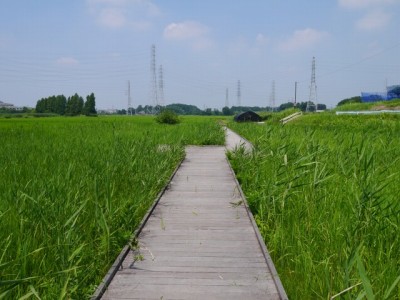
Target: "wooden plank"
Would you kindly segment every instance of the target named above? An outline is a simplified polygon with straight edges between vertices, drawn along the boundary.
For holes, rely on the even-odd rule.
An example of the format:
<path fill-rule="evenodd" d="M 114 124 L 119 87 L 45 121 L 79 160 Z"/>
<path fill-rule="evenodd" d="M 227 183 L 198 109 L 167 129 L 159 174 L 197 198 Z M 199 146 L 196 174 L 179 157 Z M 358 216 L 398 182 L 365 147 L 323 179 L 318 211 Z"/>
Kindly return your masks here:
<path fill-rule="evenodd" d="M 281 299 L 274 277 L 271 273 L 251 220 L 250 219 L 239 187 L 225 157 L 225 147 L 188 147 L 186 157 L 138 237 L 138 247 L 130 251 L 123 262 L 122 267 L 117 273 L 102 299 Z"/>

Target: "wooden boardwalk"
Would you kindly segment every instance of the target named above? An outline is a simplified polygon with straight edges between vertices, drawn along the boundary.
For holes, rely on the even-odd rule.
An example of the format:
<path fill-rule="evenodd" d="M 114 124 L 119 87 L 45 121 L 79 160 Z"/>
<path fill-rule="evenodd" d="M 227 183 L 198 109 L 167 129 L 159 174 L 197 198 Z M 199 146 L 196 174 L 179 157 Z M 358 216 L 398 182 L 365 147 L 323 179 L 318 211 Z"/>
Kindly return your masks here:
<path fill-rule="evenodd" d="M 286 295 L 263 243 L 260 239 L 258 231 L 254 226 L 254 220 L 247 210 L 243 196 L 225 155 L 225 147 L 187 147 L 186 157 L 140 233 L 136 249 L 130 250 L 101 299 L 261 299 L 287 299 Z"/>

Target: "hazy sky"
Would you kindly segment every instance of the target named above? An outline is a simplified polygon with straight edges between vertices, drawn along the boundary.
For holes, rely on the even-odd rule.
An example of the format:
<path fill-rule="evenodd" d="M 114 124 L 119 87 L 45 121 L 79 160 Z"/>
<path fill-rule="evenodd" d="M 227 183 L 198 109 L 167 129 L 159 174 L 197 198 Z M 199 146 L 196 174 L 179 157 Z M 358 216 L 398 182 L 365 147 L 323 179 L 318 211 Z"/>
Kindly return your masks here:
<path fill-rule="evenodd" d="M 293 100 L 295 81 L 298 81 L 298 101 L 308 101 L 312 58 L 316 57 L 316 77 L 318 102 L 333 106 L 343 98 L 359 95 L 361 91 L 384 91 L 386 85 L 400 84 L 400 0 L 188 0 L 0 0 L 0 101 L 12 103 L 19 106 L 35 106 L 37 100 L 51 95 L 63 94 L 69 96 L 76 92 L 83 96 L 95 92 L 97 108 L 125 108 L 127 104 L 127 81 L 130 80 L 133 106 L 151 104 L 151 44 L 156 45 L 156 65 L 163 65 L 165 102 L 193 104 L 199 107 L 222 108 L 225 103 L 225 90 L 229 88 L 229 105 L 237 105 L 237 80 L 241 81 L 241 104 L 249 106 L 266 106 L 270 104 L 272 81 L 275 81 L 276 105 Z"/>

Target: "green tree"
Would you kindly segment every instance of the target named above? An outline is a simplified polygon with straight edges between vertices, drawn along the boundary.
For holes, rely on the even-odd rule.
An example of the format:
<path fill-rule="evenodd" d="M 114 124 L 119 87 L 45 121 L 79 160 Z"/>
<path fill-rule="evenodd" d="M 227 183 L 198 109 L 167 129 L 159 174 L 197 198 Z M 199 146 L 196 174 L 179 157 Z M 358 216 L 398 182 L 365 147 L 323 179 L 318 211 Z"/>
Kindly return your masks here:
<path fill-rule="evenodd" d="M 169 109 L 164 109 L 157 115 L 155 119 L 156 121 L 157 122 L 161 124 L 176 124 L 180 123 L 180 120 L 177 114 L 173 111 Z"/>
<path fill-rule="evenodd" d="M 59 95 L 55 97 L 55 110 L 54 112 L 58 114 L 63 115 L 65 114 L 66 104 L 67 100 L 65 96 L 63 95 Z"/>
<path fill-rule="evenodd" d="M 74 95 L 68 98 L 66 105 L 66 109 L 65 114 L 71 116 L 76 116 L 82 114 L 83 110 L 84 102 L 83 98 L 81 97 L 76 93 Z"/>
<path fill-rule="evenodd" d="M 97 112 L 95 106 L 95 98 L 94 93 L 92 93 L 86 97 L 86 101 L 84 104 L 84 106 L 83 111 L 86 116 L 92 116 L 97 115 Z"/>
<path fill-rule="evenodd" d="M 337 106 L 339 106 L 350 103 L 360 103 L 361 101 L 361 97 L 359 96 L 355 96 L 353 97 L 344 99 L 339 102 L 338 102 Z"/>
<path fill-rule="evenodd" d="M 229 107 L 226 106 L 222 108 L 222 114 L 226 116 L 232 115 L 231 114 L 231 109 L 230 111 Z"/>

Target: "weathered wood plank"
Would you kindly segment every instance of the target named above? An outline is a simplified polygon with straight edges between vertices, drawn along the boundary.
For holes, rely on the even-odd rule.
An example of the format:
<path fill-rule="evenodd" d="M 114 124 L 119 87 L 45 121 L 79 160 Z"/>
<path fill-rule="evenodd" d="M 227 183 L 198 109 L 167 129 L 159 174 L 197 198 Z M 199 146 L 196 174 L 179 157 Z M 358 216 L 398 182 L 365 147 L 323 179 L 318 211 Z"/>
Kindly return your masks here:
<path fill-rule="evenodd" d="M 267 263 L 266 258 L 246 208 L 239 188 L 225 157 L 225 147 L 188 147 L 186 159 L 181 165 L 139 236 L 137 249 L 131 249 L 102 299 L 281 299 L 280 295 Z"/>

